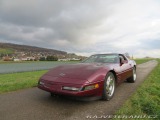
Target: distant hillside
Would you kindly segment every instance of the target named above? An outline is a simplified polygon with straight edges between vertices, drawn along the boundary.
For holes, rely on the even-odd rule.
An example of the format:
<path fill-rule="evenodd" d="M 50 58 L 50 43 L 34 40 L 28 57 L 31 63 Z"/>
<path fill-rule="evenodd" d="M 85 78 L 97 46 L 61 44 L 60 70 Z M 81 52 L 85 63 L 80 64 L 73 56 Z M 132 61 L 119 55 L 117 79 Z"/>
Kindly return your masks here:
<path fill-rule="evenodd" d="M 0 47 L 0 54 L 10 54 L 14 53 L 14 50 L 10 49 L 6 49 L 5 47 L 5 49 Z"/>
<path fill-rule="evenodd" d="M 41 53 L 39 52 L 44 53 L 49 53 L 63 55 L 67 54 L 67 52 L 57 50 L 51 49 L 43 48 L 32 46 L 25 45 L 21 45 L 9 43 L 0 43 L 0 52 L 10 52 L 16 50 L 14 51 L 21 52 L 26 52 Z"/>

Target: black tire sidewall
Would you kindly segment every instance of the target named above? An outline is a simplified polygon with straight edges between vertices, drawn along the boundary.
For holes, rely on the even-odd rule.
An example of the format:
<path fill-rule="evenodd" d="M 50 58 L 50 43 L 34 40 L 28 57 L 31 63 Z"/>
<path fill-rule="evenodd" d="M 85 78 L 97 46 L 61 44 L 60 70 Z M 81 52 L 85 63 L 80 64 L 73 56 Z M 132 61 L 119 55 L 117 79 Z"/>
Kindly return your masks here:
<path fill-rule="evenodd" d="M 136 74 L 136 69 L 137 68 L 133 67 L 132 74 L 132 76 L 126 80 L 131 83 L 137 82 L 136 81 L 136 77 L 134 81 L 134 70 L 136 75 L 137 73 Z M 136 76 L 137 78 L 137 75 Z"/>

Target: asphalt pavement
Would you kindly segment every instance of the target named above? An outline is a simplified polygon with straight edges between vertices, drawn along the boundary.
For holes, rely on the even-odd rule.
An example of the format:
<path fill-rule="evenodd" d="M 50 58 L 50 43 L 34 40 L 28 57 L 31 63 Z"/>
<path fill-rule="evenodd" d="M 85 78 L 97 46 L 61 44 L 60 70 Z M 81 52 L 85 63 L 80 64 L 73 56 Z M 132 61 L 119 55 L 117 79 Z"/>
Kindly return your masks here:
<path fill-rule="evenodd" d="M 113 115 L 123 104 L 134 92 L 137 88 L 143 81 L 154 68 L 157 64 L 157 61 L 151 61 L 137 66 L 137 79 L 136 83 L 129 83 L 125 82 L 118 86 L 116 89 L 114 97 L 109 101 L 105 101 L 99 100 L 86 102 L 69 99 L 62 97 L 51 97 L 50 94 L 37 88 L 33 88 L 21 90 L 13 92 L 2 94 L 0 96 L 0 120 L 79 120 L 92 119 L 88 117 L 92 117 L 94 120 L 94 116 Z"/>

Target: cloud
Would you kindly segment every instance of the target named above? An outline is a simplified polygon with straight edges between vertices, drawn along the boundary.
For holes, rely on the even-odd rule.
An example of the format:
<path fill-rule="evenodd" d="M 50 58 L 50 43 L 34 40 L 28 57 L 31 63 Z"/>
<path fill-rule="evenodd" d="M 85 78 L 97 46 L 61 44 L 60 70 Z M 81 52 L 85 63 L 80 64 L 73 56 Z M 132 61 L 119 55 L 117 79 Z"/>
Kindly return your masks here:
<path fill-rule="evenodd" d="M 118 52 L 128 52 L 138 57 L 145 57 L 145 55 L 153 57 L 160 57 L 159 53 L 160 47 L 159 48 L 160 40 L 160 2 L 157 0 L 120 0 L 122 1 L 114 0 L 115 1 L 109 0 L 83 0 L 79 1 L 71 0 L 64 1 L 54 0 L 40 0 L 36 1 L 30 0 L 15 0 L 12 3 L 11 0 L 0 0 L 0 41 L 32 45 L 62 50 L 64 50 L 68 52 L 72 52 L 85 55 L 89 55 L 95 53 Z"/>

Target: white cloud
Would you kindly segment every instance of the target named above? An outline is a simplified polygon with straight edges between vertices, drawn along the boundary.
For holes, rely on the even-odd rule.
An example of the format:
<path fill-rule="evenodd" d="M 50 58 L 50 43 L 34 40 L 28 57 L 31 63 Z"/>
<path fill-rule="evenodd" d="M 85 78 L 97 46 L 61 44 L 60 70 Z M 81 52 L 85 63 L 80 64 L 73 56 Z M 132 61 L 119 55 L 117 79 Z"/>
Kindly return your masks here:
<path fill-rule="evenodd" d="M 156 58 L 160 58 L 160 54 L 158 53 L 160 53 L 160 49 L 154 49 L 147 51 L 149 50 L 142 49 L 141 49 L 137 50 L 136 58 L 137 57 L 146 56 L 150 57 L 151 56 L 155 56 Z"/>
<path fill-rule="evenodd" d="M 87 55 L 98 53 L 115 52 L 128 52 L 138 57 L 143 57 L 148 56 L 155 57 L 159 56 L 159 52 L 160 48 L 158 45 L 160 44 L 160 1 L 156 0 L 114 0 L 83 0 L 79 1 L 71 0 L 64 1 L 54 0 L 41 0 L 37 1 L 27 0 L 29 1 L 21 0 L 16 0 L 12 3 L 11 0 L 1 0 L 0 7 L 0 41 L 19 43 L 31 45 L 37 45 L 43 47 L 53 48 L 54 49 L 65 50 L 68 52 L 72 52 L 80 54 Z"/>

